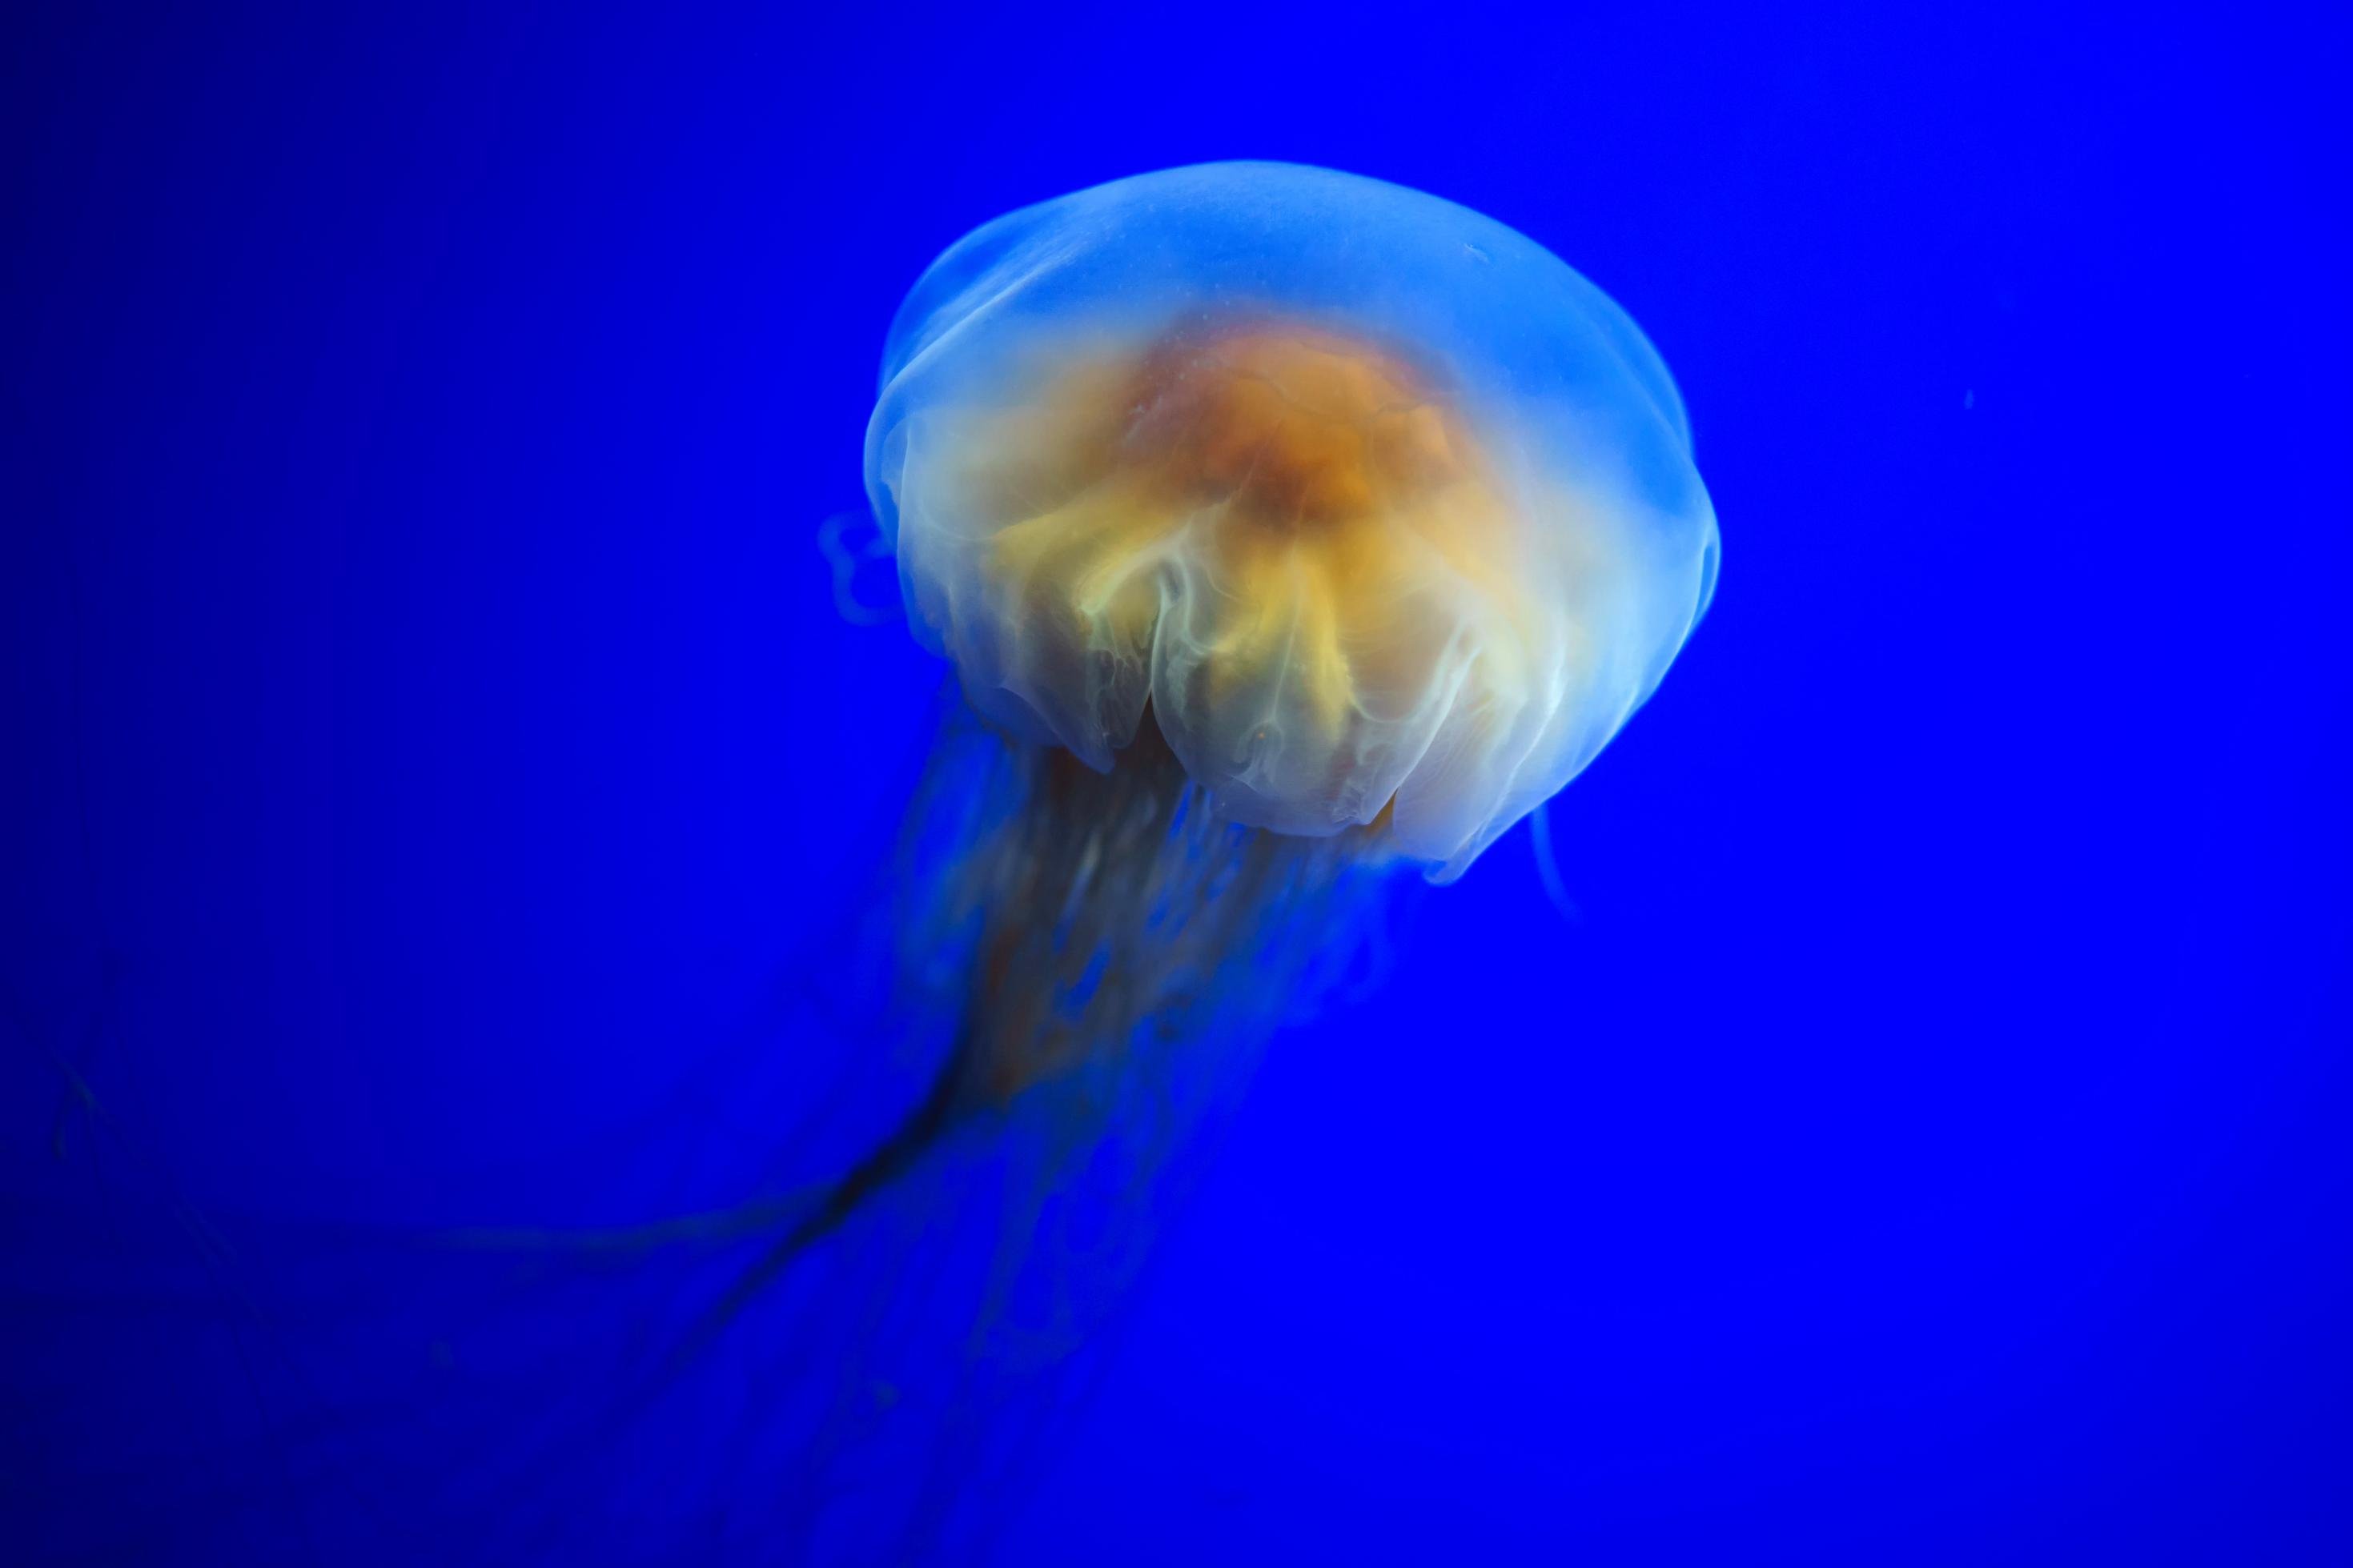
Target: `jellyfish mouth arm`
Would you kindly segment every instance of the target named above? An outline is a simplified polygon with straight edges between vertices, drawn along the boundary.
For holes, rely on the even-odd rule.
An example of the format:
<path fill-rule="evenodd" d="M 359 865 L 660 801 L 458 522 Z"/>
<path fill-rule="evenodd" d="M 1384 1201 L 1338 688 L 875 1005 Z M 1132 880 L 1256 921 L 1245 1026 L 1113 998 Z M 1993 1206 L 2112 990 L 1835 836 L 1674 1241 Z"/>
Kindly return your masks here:
<path fill-rule="evenodd" d="M 783 1275 L 807 1250 L 847 1223 L 873 1197 L 913 1169 L 954 1125 L 968 1102 L 969 1065 L 976 1057 L 968 1030 L 951 1052 L 924 1097 L 893 1130 L 825 1192 L 819 1203 L 742 1272 L 709 1310 L 680 1351 L 681 1361 L 698 1352 L 728 1326 L 761 1291 Z"/>
<path fill-rule="evenodd" d="M 1066 751 L 990 738 L 1020 779 L 1017 804 L 954 855 L 942 875 L 946 924 L 978 915 L 979 939 L 966 958 L 955 1035 L 921 1099 L 730 1283 L 691 1335 L 684 1354 L 701 1349 L 809 1250 L 849 1224 L 975 1119 L 1011 1108 L 1032 1091 L 1103 1065 L 1121 1071 L 1142 1038 L 1158 1041 L 1168 1022 L 1229 983 L 1218 977 L 1230 963 L 1245 962 L 1269 905 L 1303 880 L 1319 886 L 1330 868 L 1368 854 L 1368 837 L 1302 839 L 1244 828 L 1211 815 L 1147 711 L 1135 743 L 1111 774 L 1097 774 Z M 934 929 L 918 919 L 905 937 L 921 947 Z"/>
<path fill-rule="evenodd" d="M 1025 1052 L 1016 1060 L 999 1061 L 988 1043 L 1001 1033 L 988 1026 L 989 971 L 1002 968 L 1002 939 L 991 943 L 999 962 L 984 961 L 966 1016 L 923 1096 L 881 1142 L 822 1192 L 818 1201 L 738 1276 L 694 1329 L 678 1353 L 681 1362 L 700 1352 L 765 1289 L 783 1276 L 802 1256 L 852 1220 L 874 1198 L 913 1170 L 957 1126 L 992 1101 L 1010 1097 L 1029 1079 L 1049 1076 L 1039 1052 Z"/>

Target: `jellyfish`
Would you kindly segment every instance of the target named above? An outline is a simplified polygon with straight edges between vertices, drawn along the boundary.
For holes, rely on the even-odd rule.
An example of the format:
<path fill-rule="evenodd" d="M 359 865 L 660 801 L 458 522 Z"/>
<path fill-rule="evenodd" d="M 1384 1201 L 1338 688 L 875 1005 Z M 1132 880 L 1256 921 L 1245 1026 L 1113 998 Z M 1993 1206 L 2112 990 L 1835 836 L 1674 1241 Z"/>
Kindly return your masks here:
<path fill-rule="evenodd" d="M 1049 1248 L 1050 1208 L 1111 1149 L 1137 1187 L 1199 1128 L 1284 1020 L 1313 1009 L 1399 885 L 1450 883 L 1589 763 L 1657 686 L 1711 600 L 1719 549 L 1683 404 L 1660 356 L 1620 308 L 1537 243 L 1458 205 L 1374 179 L 1280 163 L 1223 163 L 1125 178 L 1003 216 L 952 245 L 916 281 L 890 328 L 863 455 L 867 497 L 914 637 L 954 668 L 956 689 L 913 808 L 897 916 L 901 972 L 950 1019 L 923 1089 L 901 1121 L 743 1272 L 719 1321 L 967 1129 L 986 1124 L 1030 1152 L 1035 1201 L 1000 1222 L 999 1289 L 976 1318 L 976 1345 L 1008 1322 L 1004 1282 Z"/>
<path fill-rule="evenodd" d="M 1002 810 L 955 854 L 921 941 L 976 919 L 966 1029 L 908 1136 L 1133 1049 L 1139 1030 L 1221 1029 L 1272 1016 L 1266 988 L 1299 984 L 1368 889 L 1403 870 L 1445 884 L 1582 770 L 1655 689 L 1711 599 L 1718 537 L 1677 390 L 1650 342 L 1601 291 L 1532 240 L 1457 205 L 1380 181 L 1294 164 L 1228 162 L 1127 178 L 1009 214 L 958 240 L 916 282 L 890 329 L 865 449 L 865 486 L 918 640 L 948 661 L 1007 782 Z M 840 1189 L 830 1216 L 905 1157 L 887 1148 Z"/>
<path fill-rule="evenodd" d="M 375 1417 L 302 1423 L 312 1447 L 269 1467 L 290 1486 L 367 1501 L 353 1517 L 415 1556 L 576 1561 L 578 1548 L 674 1562 L 660 1528 L 699 1506 L 691 1537 L 730 1561 L 904 1561 L 958 1554 L 971 1497 L 1040 1421 L 1042 1373 L 1082 1354 L 1270 1040 L 1369 971 L 1399 900 L 1452 882 L 1586 767 L 1655 689 L 1710 602 L 1717 532 L 1675 384 L 1627 314 L 1535 241 L 1441 198 L 1322 168 L 1231 162 L 1127 178 L 1014 212 L 956 241 L 916 281 L 889 328 L 863 452 L 871 543 L 823 534 L 840 571 L 888 558 L 908 629 L 952 674 L 896 847 L 846 945 L 880 1001 L 840 1031 L 871 1056 L 881 1111 L 733 1207 L 592 1232 L 491 1224 L 386 1251 L 370 1237 L 305 1254 L 316 1309 L 279 1289 L 269 1367 L 324 1366 L 332 1377 L 290 1376 L 290 1407 L 334 1402 Z M 206 1555 L 250 1561 L 248 1491 L 235 1488 Z M 403 1347 L 417 1299 L 452 1302 L 423 1363 Z M 627 1289 L 641 1321 L 602 1342 L 602 1290 Z M 549 1383 L 468 1373 L 498 1354 L 543 1363 Z M 363 1313 L 396 1298 L 404 1311 L 379 1333 Z"/>

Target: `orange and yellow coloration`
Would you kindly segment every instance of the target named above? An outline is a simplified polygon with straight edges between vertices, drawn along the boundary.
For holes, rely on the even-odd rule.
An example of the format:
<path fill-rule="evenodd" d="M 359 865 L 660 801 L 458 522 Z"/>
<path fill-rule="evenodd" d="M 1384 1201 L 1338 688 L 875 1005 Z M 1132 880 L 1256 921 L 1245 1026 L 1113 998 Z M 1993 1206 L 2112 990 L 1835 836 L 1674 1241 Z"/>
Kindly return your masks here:
<path fill-rule="evenodd" d="M 1300 686 L 1303 711 L 1324 738 L 1336 737 L 1366 695 L 1407 688 L 1438 662 L 1426 623 L 1408 609 L 1438 573 L 1460 577 L 1504 607 L 1517 595 L 1491 564 L 1507 521 L 1472 434 L 1410 366 L 1383 350 L 1314 329 L 1263 322 L 1166 342 L 1125 362 L 1071 372 L 1047 390 L 1031 425 L 1026 459 L 994 474 L 1010 444 L 982 456 L 976 493 L 999 496 L 1011 512 L 1040 493 L 1030 461 L 1044 454 L 1063 494 L 1050 509 L 1010 521 L 992 540 L 988 566 L 1031 616 L 1099 626 L 1111 644 L 1133 646 L 1150 633 L 1160 611 L 1155 572 L 1176 551 L 1187 552 L 1222 589 L 1201 644 L 1203 698 L 1214 705 L 1277 667 Z"/>

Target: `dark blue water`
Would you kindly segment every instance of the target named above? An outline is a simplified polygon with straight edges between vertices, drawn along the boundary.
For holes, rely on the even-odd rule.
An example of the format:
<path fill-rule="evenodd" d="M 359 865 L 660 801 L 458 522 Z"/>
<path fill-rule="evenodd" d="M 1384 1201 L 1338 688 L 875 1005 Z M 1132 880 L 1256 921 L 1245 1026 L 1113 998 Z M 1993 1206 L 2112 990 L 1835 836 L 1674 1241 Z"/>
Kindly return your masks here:
<path fill-rule="evenodd" d="M 864 1561 L 2324 1563 L 2353 1559 L 2347 1043 L 2352 1039 L 2343 204 L 2343 20 L 2232 5 L 2199 17 L 2046 7 L 1701 11 L 1003 10 L 892 5 L 705 19 L 508 8 L 358 25 L 304 9 L 17 16 L 6 50 L 5 468 L 0 471 L 0 1169 L 5 1175 L 0 1558 L 40 1562 Z M 1324 163 L 1440 193 L 1535 236 L 1625 303 L 1675 369 L 1725 538 L 1716 605 L 1658 698 L 1551 812 L 1574 922 L 1547 902 L 1524 834 L 1416 905 L 1378 989 L 1282 1035 L 1087 1345 L 932 1458 L 876 1439 L 810 1499 L 791 1436 L 839 1363 L 827 1338 L 881 1300 L 903 1342 L 955 1338 L 921 1291 L 821 1268 L 649 1404 L 626 1372 L 723 1268 L 691 1247 L 554 1254 L 443 1246 L 449 1226 L 622 1227 L 715 1211 L 840 1166 L 888 1118 L 861 1068 L 882 1047 L 850 957 L 941 711 L 941 672 L 898 627 L 845 625 L 814 542 L 820 519 L 860 503 L 859 452 L 882 331 L 903 289 L 947 241 L 1009 207 L 1142 169 L 1238 155 Z M 947 1189 L 896 1211 L 937 1221 L 911 1255 L 952 1275 L 992 1245 Z M 914 1546 L 885 1499 L 923 1464 L 952 1496 Z"/>

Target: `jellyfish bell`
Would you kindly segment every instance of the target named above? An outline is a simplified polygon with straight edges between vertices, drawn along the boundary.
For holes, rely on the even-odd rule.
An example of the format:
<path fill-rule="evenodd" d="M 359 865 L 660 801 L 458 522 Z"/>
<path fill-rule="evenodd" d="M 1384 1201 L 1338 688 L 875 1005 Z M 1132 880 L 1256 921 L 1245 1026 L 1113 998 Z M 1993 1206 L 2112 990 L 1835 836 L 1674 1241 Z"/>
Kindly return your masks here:
<path fill-rule="evenodd" d="M 1652 690 L 1707 605 L 1717 537 L 1680 399 L 1659 357 L 1622 310 L 1537 244 L 1464 207 L 1374 180 L 1293 165 L 1228 163 L 1142 175 L 1041 204 L 988 224 L 950 248 L 918 281 L 892 328 L 866 450 L 867 484 L 920 639 L 955 663 L 971 706 L 1009 732 L 1106 771 L 1151 726 L 1221 815 L 1238 825 L 1313 837 L 1358 828 L 1366 852 L 1406 858 L 1446 881 L 1584 767 Z"/>

